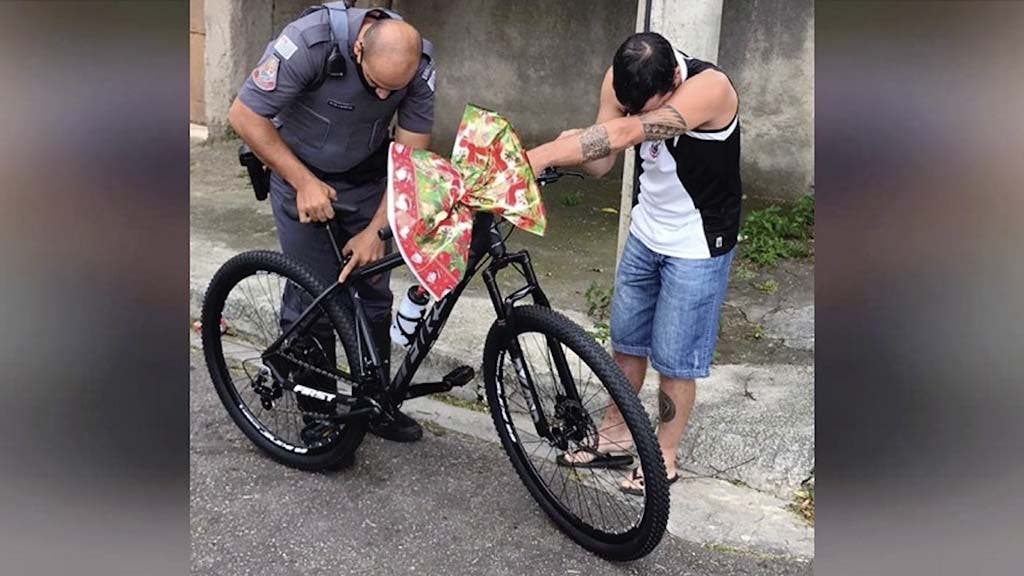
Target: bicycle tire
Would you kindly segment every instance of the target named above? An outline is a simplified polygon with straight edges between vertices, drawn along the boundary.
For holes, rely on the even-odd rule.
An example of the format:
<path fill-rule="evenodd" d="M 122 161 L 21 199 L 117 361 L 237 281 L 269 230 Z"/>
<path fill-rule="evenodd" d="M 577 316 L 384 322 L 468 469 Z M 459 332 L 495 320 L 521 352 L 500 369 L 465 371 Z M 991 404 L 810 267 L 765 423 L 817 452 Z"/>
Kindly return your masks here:
<path fill-rule="evenodd" d="M 502 444 L 519 477 L 531 495 L 560 529 L 583 547 L 607 559 L 618 561 L 632 560 L 645 556 L 657 546 L 666 531 L 669 506 L 669 493 L 664 464 L 659 446 L 648 417 L 639 399 L 618 367 L 604 349 L 583 329 L 563 315 L 548 308 L 536 306 L 521 306 L 513 309 L 513 318 L 504 326 L 496 322 L 489 332 L 485 347 L 483 364 L 486 392 L 494 424 Z M 544 484 L 541 472 L 535 469 L 514 425 L 509 403 L 498 377 L 499 361 L 510 340 L 529 332 L 534 332 L 556 341 L 573 352 L 587 365 L 619 409 L 631 433 L 645 478 L 645 500 L 639 524 L 624 534 L 610 534 L 587 524 L 554 496 L 553 492 Z"/>
<path fill-rule="evenodd" d="M 295 284 L 311 295 L 319 295 L 326 289 L 305 266 L 282 253 L 269 251 L 249 251 L 231 258 L 215 273 L 205 294 L 201 316 L 203 350 L 208 369 L 219 398 L 233 421 L 254 444 L 276 461 L 290 467 L 308 471 L 314 471 L 338 468 L 358 447 L 366 434 L 367 422 L 362 419 L 352 420 L 340 426 L 340 431 L 326 444 L 315 449 L 290 443 L 263 427 L 242 410 L 249 411 L 234 384 L 223 349 L 221 321 L 227 299 L 233 288 L 248 278 L 263 272 L 274 273 Z M 333 301 L 323 303 L 323 308 L 351 366 L 357 352 L 351 313 Z"/>

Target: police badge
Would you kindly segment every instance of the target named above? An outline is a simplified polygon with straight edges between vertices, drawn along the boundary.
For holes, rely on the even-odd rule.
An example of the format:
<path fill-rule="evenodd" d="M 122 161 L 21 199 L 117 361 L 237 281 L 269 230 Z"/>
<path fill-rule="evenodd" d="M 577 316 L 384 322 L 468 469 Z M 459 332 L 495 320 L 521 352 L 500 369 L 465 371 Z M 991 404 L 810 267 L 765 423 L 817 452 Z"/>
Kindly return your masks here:
<path fill-rule="evenodd" d="M 270 55 L 253 71 L 252 78 L 255 85 L 263 91 L 273 91 L 276 87 L 277 74 L 280 60 L 275 55 Z"/>

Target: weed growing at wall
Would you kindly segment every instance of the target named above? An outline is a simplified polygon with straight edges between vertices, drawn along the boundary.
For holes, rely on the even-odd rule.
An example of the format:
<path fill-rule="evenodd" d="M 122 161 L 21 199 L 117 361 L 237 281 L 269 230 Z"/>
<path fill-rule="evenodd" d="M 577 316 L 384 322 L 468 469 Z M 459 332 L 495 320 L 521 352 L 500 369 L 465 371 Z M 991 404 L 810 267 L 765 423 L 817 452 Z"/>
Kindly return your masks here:
<path fill-rule="evenodd" d="M 762 266 L 772 266 L 781 259 L 805 257 L 811 254 L 814 234 L 814 196 L 806 196 L 794 203 L 786 206 L 774 205 L 747 213 L 741 228 L 741 257 Z"/>

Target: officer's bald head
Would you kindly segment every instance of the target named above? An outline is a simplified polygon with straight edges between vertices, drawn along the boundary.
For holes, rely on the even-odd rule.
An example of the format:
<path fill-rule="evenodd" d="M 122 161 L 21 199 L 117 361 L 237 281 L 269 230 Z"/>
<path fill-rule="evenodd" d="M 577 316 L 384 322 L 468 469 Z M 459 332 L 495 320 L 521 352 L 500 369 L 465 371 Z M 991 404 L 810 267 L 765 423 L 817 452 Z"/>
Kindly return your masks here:
<path fill-rule="evenodd" d="M 391 87 L 402 87 L 409 83 L 417 70 L 422 55 L 422 39 L 419 33 L 414 27 L 403 21 L 392 19 L 385 19 L 374 23 L 365 30 L 362 41 L 362 57 L 364 64 L 372 69 L 376 80 Z"/>

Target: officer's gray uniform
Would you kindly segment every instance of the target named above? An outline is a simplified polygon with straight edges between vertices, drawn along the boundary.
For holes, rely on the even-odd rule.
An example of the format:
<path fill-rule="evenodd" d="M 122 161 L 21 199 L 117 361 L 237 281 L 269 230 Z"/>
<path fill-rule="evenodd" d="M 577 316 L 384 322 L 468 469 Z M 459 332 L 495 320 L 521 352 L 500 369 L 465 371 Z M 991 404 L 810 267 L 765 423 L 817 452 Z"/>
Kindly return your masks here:
<path fill-rule="evenodd" d="M 352 48 L 365 17 L 400 18 L 396 13 L 380 9 L 349 9 L 335 18 L 347 17 L 347 45 L 339 49 L 346 60 L 346 72 L 343 77 L 326 76 L 324 67 L 332 48 L 331 17 L 327 9 L 312 9 L 284 29 L 281 36 L 271 41 L 258 66 L 240 89 L 239 99 L 258 114 L 274 119 L 282 138 L 305 165 L 337 191 L 338 203 L 358 207 L 357 214 L 339 214 L 335 217 L 343 234 L 338 240 L 339 249 L 352 236 L 364 230 L 378 208 L 386 185 L 386 165 L 357 184 L 345 176 L 385 143 L 392 117 L 398 112 L 398 125 L 406 131 L 430 134 L 433 123 L 434 91 L 434 68 L 427 40 L 417 74 L 409 85 L 381 101 L 361 80 Z M 299 222 L 284 212 L 286 202 L 295 213 L 296 191 L 276 173 L 271 176 L 270 196 L 282 251 L 305 262 L 327 285 L 336 281 L 341 269 L 324 229 Z M 359 293 L 379 343 L 386 342 L 392 301 L 388 274 Z M 307 304 L 286 289 L 282 314 L 284 323 L 295 318 Z"/>

